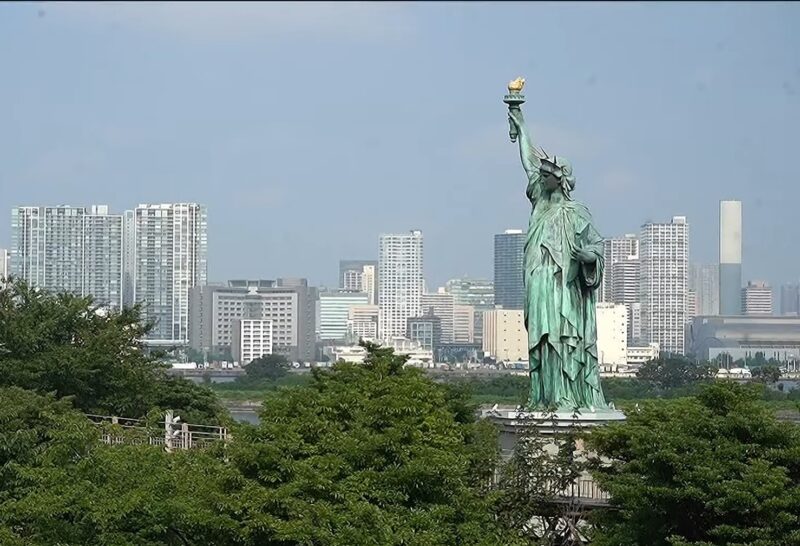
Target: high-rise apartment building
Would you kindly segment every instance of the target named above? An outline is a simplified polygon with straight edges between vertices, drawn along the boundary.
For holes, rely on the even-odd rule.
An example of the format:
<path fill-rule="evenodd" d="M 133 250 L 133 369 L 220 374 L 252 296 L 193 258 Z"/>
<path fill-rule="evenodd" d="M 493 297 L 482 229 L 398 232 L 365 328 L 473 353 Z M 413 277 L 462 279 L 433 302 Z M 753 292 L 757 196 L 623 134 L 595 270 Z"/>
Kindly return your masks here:
<path fill-rule="evenodd" d="M 345 290 L 357 292 L 364 292 L 368 294 L 370 299 L 369 305 L 377 304 L 378 262 L 374 260 L 341 260 L 339 266 L 339 287 Z"/>
<path fill-rule="evenodd" d="M 685 330 L 687 306 L 689 246 L 689 226 L 684 216 L 675 216 L 670 223 L 647 223 L 642 226 L 640 240 L 640 292 L 642 336 L 647 343 L 658 343 L 663 352 L 683 354 L 685 350 Z"/>
<path fill-rule="evenodd" d="M 143 318 L 154 322 L 154 327 L 148 336 L 148 340 L 183 344 L 189 340 L 189 292 L 193 287 L 206 285 L 207 279 L 207 211 L 205 206 L 194 203 L 175 203 L 171 204 L 140 204 L 133 212 L 133 230 L 132 239 L 134 259 L 132 297 L 134 302 L 143 303 Z"/>
<path fill-rule="evenodd" d="M 689 270 L 689 290 L 693 291 L 696 299 L 695 305 L 696 309 L 696 314 L 702 316 L 708 316 L 719 315 L 719 266 L 716 264 L 703 265 L 699 264 L 691 264 Z"/>
<path fill-rule="evenodd" d="M 629 304 L 637 302 L 639 297 L 640 265 L 638 254 L 634 257 L 630 256 L 617 261 L 610 266 L 606 266 L 606 271 L 610 271 L 611 274 L 606 286 L 610 288 L 609 296 L 606 301 L 621 304 Z"/>
<path fill-rule="evenodd" d="M 54 292 L 67 292 L 83 296 L 92 296 L 97 304 L 111 308 L 120 308 L 123 304 L 123 223 L 121 215 L 109 214 L 107 205 L 96 205 L 88 208 L 67 206 L 47 207 L 17 207 L 12 210 L 12 225 L 11 272 L 13 276 L 26 280 L 30 285 Z"/>
<path fill-rule="evenodd" d="M 640 306 L 639 302 L 640 264 L 638 253 L 638 238 L 636 244 L 636 254 L 618 260 L 610 266 L 606 266 L 605 272 L 610 272 L 610 279 L 604 281 L 607 294 L 610 286 L 610 299 L 606 302 L 624 305 L 627 312 L 627 341 L 631 343 L 640 336 Z"/>
<path fill-rule="evenodd" d="M 800 283 L 789 283 L 781 286 L 781 290 L 780 311 L 781 315 L 796 315 L 800 314 Z"/>
<path fill-rule="evenodd" d="M 523 309 L 525 302 L 524 273 L 524 250 L 526 235 L 522 230 L 510 229 L 501 234 L 495 234 L 494 239 L 494 271 L 495 305 L 504 309 Z"/>
<path fill-rule="evenodd" d="M 92 296 L 97 301 L 116 309 L 124 305 L 124 224 L 122 215 L 110 214 L 107 206 L 91 206 L 84 217 L 84 260 L 83 293 Z"/>
<path fill-rule="evenodd" d="M 378 301 L 380 310 L 379 337 L 385 339 L 405 336 L 408 318 L 421 316 L 421 298 L 423 291 L 423 236 L 421 231 L 414 230 L 406 234 L 383 234 L 379 236 Z"/>
<path fill-rule="evenodd" d="M 738 201 L 720 201 L 719 224 L 719 314 L 728 316 L 741 314 L 741 300 L 742 278 L 741 274 L 742 258 L 742 203 Z"/>
<path fill-rule="evenodd" d="M 745 315 L 772 315 L 773 311 L 773 292 L 771 287 L 766 282 L 760 281 L 749 281 L 745 287 L 741 289 L 741 312 Z"/>
<path fill-rule="evenodd" d="M 693 318 L 698 315 L 698 302 L 697 295 L 692 289 L 687 290 L 686 305 L 686 320 L 687 324 L 691 323 Z"/>
<path fill-rule="evenodd" d="M 421 315 L 425 315 L 432 314 L 440 319 L 441 336 L 440 343 L 453 343 L 454 337 L 454 299 L 453 295 L 442 291 L 435 293 L 422 294 L 420 303 L 421 307 Z"/>
<path fill-rule="evenodd" d="M 10 258 L 8 250 L 4 248 L 0 248 L 0 285 L 9 277 L 10 271 Z"/>
<path fill-rule="evenodd" d="M 634 234 L 625 234 L 624 236 L 605 239 L 603 243 L 604 265 L 604 273 L 598 295 L 599 301 L 621 303 L 633 303 L 629 301 L 619 301 L 613 298 L 615 289 L 619 291 L 624 291 L 626 286 L 638 282 L 638 277 L 632 275 L 638 274 L 639 242 L 638 237 Z M 620 262 L 626 262 L 627 266 L 620 268 L 614 267 Z M 617 272 L 624 277 L 617 280 Z"/>
<path fill-rule="evenodd" d="M 353 292 L 345 290 L 330 290 L 319 292 L 319 341 L 344 340 L 347 336 L 351 309 L 355 306 L 369 305 L 369 294 L 362 292 Z"/>
<path fill-rule="evenodd" d="M 280 279 L 276 282 L 272 280 L 230 280 L 227 286 L 208 285 L 193 287 L 190 292 L 190 347 L 196 350 L 219 354 L 232 348 L 234 321 L 238 319 L 261 320 L 271 320 L 273 352 L 285 355 L 292 360 L 312 361 L 316 358 L 315 343 L 315 308 L 318 295 L 316 288 L 309 287 L 304 279 Z"/>

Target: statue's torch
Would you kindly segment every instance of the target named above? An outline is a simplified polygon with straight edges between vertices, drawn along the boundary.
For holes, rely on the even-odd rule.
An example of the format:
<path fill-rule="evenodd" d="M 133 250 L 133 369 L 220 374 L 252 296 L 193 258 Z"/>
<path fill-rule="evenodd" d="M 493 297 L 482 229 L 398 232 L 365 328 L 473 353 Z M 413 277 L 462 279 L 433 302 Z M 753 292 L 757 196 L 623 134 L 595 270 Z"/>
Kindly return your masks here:
<path fill-rule="evenodd" d="M 508 94 L 504 97 L 503 101 L 508 105 L 509 111 L 514 110 L 520 110 L 520 105 L 525 102 L 525 97 L 521 93 L 525 83 L 524 78 L 519 77 L 508 84 Z M 517 129 L 513 121 L 509 120 L 510 128 L 509 134 L 511 142 L 515 142 L 518 136 Z"/>

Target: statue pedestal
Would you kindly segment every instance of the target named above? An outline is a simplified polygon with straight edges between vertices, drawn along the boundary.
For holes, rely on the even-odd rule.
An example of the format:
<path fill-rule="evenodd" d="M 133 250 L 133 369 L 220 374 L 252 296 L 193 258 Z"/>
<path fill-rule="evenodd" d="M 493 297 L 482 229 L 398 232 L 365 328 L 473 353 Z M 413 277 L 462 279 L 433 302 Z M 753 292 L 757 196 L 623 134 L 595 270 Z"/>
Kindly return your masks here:
<path fill-rule="evenodd" d="M 618 409 L 605 409 L 592 411 L 588 409 L 581 409 L 580 413 L 568 411 L 560 411 L 548 414 L 543 412 L 529 411 L 521 411 L 514 407 L 496 407 L 489 409 L 481 409 L 481 416 L 497 425 L 500 432 L 499 441 L 502 455 L 505 459 L 511 455 L 519 437 L 527 430 L 534 426 L 541 435 L 552 435 L 559 431 L 565 432 L 571 429 L 583 430 L 611 423 L 625 421 L 625 415 Z"/>

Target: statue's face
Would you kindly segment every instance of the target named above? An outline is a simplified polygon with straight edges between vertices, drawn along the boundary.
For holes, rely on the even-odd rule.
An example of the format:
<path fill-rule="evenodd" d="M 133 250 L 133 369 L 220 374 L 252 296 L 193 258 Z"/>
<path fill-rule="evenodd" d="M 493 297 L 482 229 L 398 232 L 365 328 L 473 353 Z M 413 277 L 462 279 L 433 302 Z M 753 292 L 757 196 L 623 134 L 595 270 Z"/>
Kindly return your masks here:
<path fill-rule="evenodd" d="M 544 188 L 548 191 L 553 191 L 560 186 L 560 180 L 556 177 L 550 174 L 545 174 L 543 178 L 543 184 Z"/>

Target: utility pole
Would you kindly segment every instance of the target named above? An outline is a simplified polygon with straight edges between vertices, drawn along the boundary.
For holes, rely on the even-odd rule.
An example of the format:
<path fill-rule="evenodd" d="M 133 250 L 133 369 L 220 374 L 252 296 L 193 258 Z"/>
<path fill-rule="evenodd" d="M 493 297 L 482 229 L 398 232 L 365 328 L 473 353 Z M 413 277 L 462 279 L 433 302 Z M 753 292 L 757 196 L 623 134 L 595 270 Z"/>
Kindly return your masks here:
<path fill-rule="evenodd" d="M 181 434 L 181 429 L 178 429 L 177 426 L 180 420 L 180 416 L 174 416 L 173 410 L 168 410 L 165 415 L 164 425 L 165 427 L 165 450 L 172 453 L 174 440 L 177 436 Z"/>

